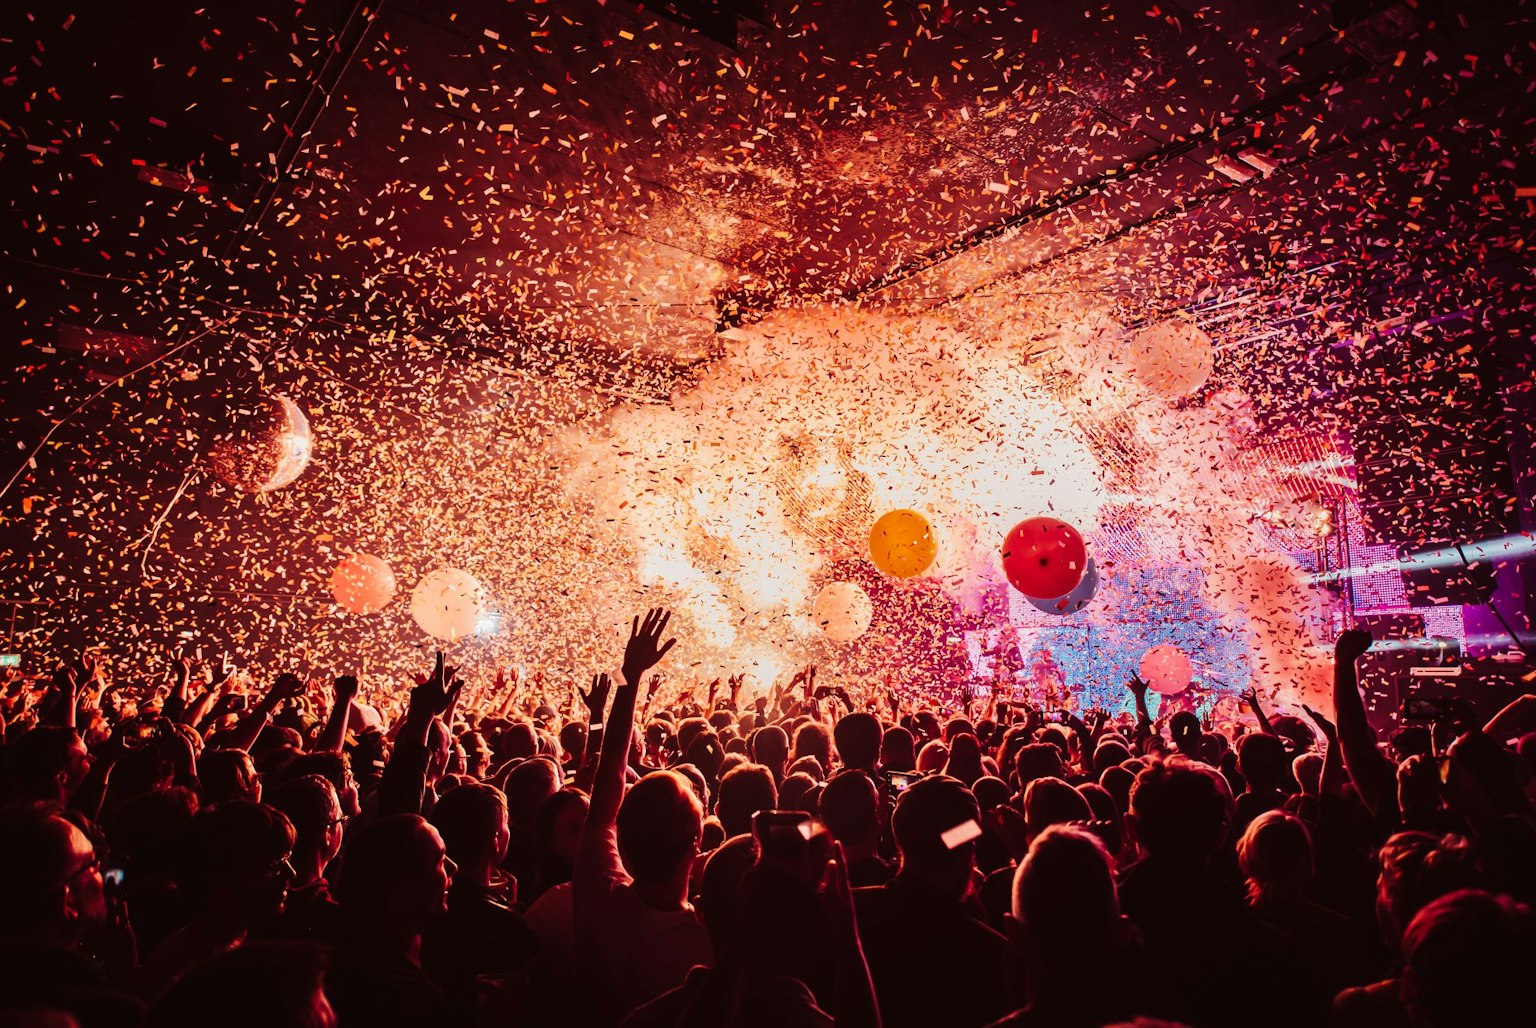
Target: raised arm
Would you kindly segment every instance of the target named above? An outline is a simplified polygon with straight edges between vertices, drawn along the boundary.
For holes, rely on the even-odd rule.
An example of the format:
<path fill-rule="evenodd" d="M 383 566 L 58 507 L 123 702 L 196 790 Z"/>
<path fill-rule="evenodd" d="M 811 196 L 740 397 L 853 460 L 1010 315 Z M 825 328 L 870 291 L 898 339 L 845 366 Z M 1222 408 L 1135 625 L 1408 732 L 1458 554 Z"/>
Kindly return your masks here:
<path fill-rule="evenodd" d="M 1523 734 L 1536 725 L 1536 694 L 1527 694 L 1517 697 L 1494 715 L 1483 728 L 1483 733 L 1501 743 L 1507 742 L 1515 736 Z"/>
<path fill-rule="evenodd" d="M 445 667 L 443 653 L 438 651 L 433 674 L 411 690 L 406 714 L 394 742 L 394 748 L 381 776 L 379 787 L 379 816 L 398 813 L 420 814 L 425 794 L 428 757 L 427 739 L 432 721 L 450 708 L 463 682 L 457 679 L 455 668 Z"/>
<path fill-rule="evenodd" d="M 617 845 L 616 821 L 623 794 L 626 762 L 631 742 L 639 682 L 646 672 L 657 664 L 675 643 L 675 639 L 660 642 L 670 620 L 671 612 L 655 607 L 642 618 L 634 618 L 621 669 L 622 680 L 613 688 L 613 702 L 603 733 L 587 817 L 573 875 L 573 893 L 580 894 L 598 885 L 600 879 L 622 871 Z"/>
<path fill-rule="evenodd" d="M 282 673 L 267 692 L 238 722 L 223 745 L 227 748 L 250 750 L 268 723 L 272 713 L 283 701 L 303 694 L 305 687 L 303 682 L 298 676 L 291 673 Z"/>
<path fill-rule="evenodd" d="M 1258 695 L 1257 686 L 1250 688 L 1240 696 L 1244 702 L 1255 715 L 1261 734 L 1273 735 L 1277 734 L 1262 708 Z"/>
<path fill-rule="evenodd" d="M 218 665 L 201 693 L 190 702 L 181 720 L 201 733 L 205 721 L 213 710 L 217 702 L 225 695 L 232 684 L 234 668 L 227 654 L 223 654 Z"/>
<path fill-rule="evenodd" d="M 341 752 L 343 749 L 353 701 L 358 693 L 359 685 L 357 678 L 351 675 L 342 675 L 335 679 L 333 685 L 333 700 L 327 721 L 315 741 L 314 748 L 315 752 Z"/>
<path fill-rule="evenodd" d="M 1137 673 L 1133 672 L 1127 687 L 1132 692 L 1135 702 L 1137 713 L 1137 723 L 1135 733 L 1135 741 L 1139 742 L 1153 733 L 1153 722 L 1146 701 L 1146 695 L 1150 685 L 1141 679 Z"/>
<path fill-rule="evenodd" d="M 1329 795 L 1338 794 L 1345 781 L 1345 777 L 1341 750 L 1337 728 L 1324 715 L 1303 704 L 1303 710 L 1314 723 L 1325 740 L 1324 760 L 1320 780 L 1319 791 L 1321 795 Z"/>
<path fill-rule="evenodd" d="M 171 721 L 185 723 L 185 715 L 191 698 L 190 691 L 194 660 L 187 657 L 180 657 L 173 662 L 173 686 L 162 707 L 162 716 Z"/>
<path fill-rule="evenodd" d="M 1367 631 L 1352 628 L 1341 634 L 1335 645 L 1334 703 L 1337 728 L 1344 765 L 1355 788 L 1365 806 L 1375 815 L 1382 807 L 1395 804 L 1396 774 L 1393 764 L 1377 747 L 1374 731 L 1369 724 L 1358 684 L 1357 659 L 1366 652 L 1373 640 Z"/>
<path fill-rule="evenodd" d="M 50 698 L 51 702 L 47 710 L 46 721 L 70 728 L 76 728 L 78 698 L 79 694 L 79 679 L 76 671 L 72 668 L 61 666 L 55 674 L 53 680 L 53 694 Z"/>
<path fill-rule="evenodd" d="M 612 686 L 611 678 L 606 674 L 595 674 L 590 689 L 584 692 L 577 688 L 577 692 L 588 714 L 588 733 L 582 763 L 577 772 L 575 785 L 591 795 L 596 774 L 604 736 L 603 715 Z"/>

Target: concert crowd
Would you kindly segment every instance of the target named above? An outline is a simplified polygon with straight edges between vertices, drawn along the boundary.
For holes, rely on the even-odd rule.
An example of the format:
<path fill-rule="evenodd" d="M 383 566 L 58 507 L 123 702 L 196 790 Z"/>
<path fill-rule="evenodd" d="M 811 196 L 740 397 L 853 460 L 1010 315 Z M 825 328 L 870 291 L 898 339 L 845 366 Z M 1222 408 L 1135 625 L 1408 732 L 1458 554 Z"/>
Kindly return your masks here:
<path fill-rule="evenodd" d="M 256 684 L 228 665 L 180 661 L 170 683 L 114 675 L 100 658 L 84 656 L 40 681 L 13 674 L 0 694 L 0 1027 L 33 1026 L 674 1026 L 1297 1026 L 1444 1028 L 1529 1022 L 1536 953 L 1536 695 L 1519 696 L 1486 722 L 1448 702 L 1380 739 L 1366 716 L 1355 665 L 1372 640 L 1355 629 L 1337 639 L 1332 710 L 1268 715 L 1250 692 L 1251 722 L 1217 726 L 1186 710 L 1153 718 L 1141 679 L 1128 683 L 1136 714 L 1043 708 L 999 690 L 949 707 L 875 683 L 825 684 L 812 666 L 759 694 L 738 677 L 696 684 L 668 674 L 669 613 L 655 609 L 634 619 L 618 677 L 598 675 L 579 693 L 535 675 L 466 684 L 441 655 L 412 688 L 366 695 L 353 674 L 309 683 L 290 673 Z"/>

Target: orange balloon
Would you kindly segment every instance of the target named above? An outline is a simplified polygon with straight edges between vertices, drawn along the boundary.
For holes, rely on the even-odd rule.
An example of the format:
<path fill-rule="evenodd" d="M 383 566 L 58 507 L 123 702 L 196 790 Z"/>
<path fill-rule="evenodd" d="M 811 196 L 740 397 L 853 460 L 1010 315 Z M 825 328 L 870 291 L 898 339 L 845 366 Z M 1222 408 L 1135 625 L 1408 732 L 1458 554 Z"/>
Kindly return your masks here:
<path fill-rule="evenodd" d="M 888 512 L 878 519 L 871 530 L 870 541 L 870 553 L 872 561 L 881 571 L 899 578 L 909 578 L 922 573 L 931 565 L 937 555 L 937 543 L 929 521 L 922 514 L 910 509 L 899 509 Z"/>
<path fill-rule="evenodd" d="M 337 604 L 351 613 L 365 614 L 380 611 L 391 602 L 396 592 L 396 581 L 390 566 L 381 558 L 365 553 L 354 553 L 339 562 L 334 569 L 330 581 L 331 590 Z"/>

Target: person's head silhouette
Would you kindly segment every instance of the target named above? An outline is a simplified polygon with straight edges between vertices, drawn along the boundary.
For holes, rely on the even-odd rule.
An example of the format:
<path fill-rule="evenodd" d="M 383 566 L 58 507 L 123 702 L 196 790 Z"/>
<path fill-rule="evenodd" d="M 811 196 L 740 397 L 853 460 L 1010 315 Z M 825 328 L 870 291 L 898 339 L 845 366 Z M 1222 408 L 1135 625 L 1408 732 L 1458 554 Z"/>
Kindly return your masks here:
<path fill-rule="evenodd" d="M 834 729 L 834 740 L 837 753 L 845 768 L 858 769 L 873 773 L 879 759 L 883 741 L 880 723 L 873 715 L 863 712 L 853 712 L 839 720 Z"/>
<path fill-rule="evenodd" d="M 107 917 L 100 863 L 90 840 L 68 820 L 41 809 L 0 809 L 0 934 L 0 941 L 13 945 L 73 951 Z"/>
<path fill-rule="evenodd" d="M 1477 890 L 1457 890 L 1430 903 L 1415 916 L 1403 936 L 1404 974 L 1402 980 L 1402 998 L 1415 1028 L 1434 1028 L 1511 1023 L 1523 1017 L 1517 1012 L 1531 1008 L 1530 970 L 1536 962 L 1536 919 L 1530 908 L 1508 897 Z"/>
<path fill-rule="evenodd" d="M 308 774 L 282 782 L 266 792 L 270 805 L 284 814 L 293 826 L 295 835 L 292 860 L 297 874 L 296 885 L 309 885 L 324 874 L 325 868 L 335 859 L 341 848 L 345 820 L 337 792 L 330 780 L 318 774 Z"/>
<path fill-rule="evenodd" d="M 1376 907 L 1377 919 L 1384 941 L 1393 948 L 1400 945 L 1403 932 L 1419 910 L 1441 896 L 1457 890 L 1482 887 L 1483 878 L 1468 840 L 1456 835 L 1437 836 L 1426 832 L 1409 831 L 1396 833 L 1379 847 Z"/>
<path fill-rule="evenodd" d="M 623 866 L 639 887 L 685 896 L 689 871 L 698 852 L 704 811 L 702 803 L 686 779 L 673 771 L 658 771 L 642 777 L 623 798 L 617 818 L 618 845 Z"/>
<path fill-rule="evenodd" d="M 399 814 L 382 817 L 348 840 L 347 852 L 338 886 L 338 897 L 345 912 L 356 921 L 380 923 L 394 928 L 396 938 L 417 934 L 428 922 L 446 911 L 447 890 L 455 869 L 437 830 L 417 815 Z"/>
<path fill-rule="evenodd" d="M 287 889 L 296 874 L 290 858 L 295 838 L 294 828 L 283 813 L 267 805 L 246 801 L 232 800 L 199 810 L 188 826 L 183 857 L 182 883 L 198 906 L 199 914 L 226 924 L 255 924 L 272 918 L 283 912 Z"/>
<path fill-rule="evenodd" d="M 1093 820 L 1093 814 L 1088 800 L 1068 783 L 1060 778 L 1048 777 L 1032 780 L 1025 789 L 1023 796 L 1023 811 L 1027 833 L 1033 839 L 1052 825 Z"/>
<path fill-rule="evenodd" d="M 820 796 L 820 811 L 822 820 L 834 839 L 843 845 L 852 859 L 874 854 L 880 835 L 879 810 L 879 792 L 870 777 L 861 771 L 844 771 L 829 781 Z"/>
<path fill-rule="evenodd" d="M 1203 765 L 1176 757 L 1154 762 L 1138 775 L 1130 793 L 1130 811 L 1128 822 L 1140 847 L 1150 857 L 1174 859 L 1191 868 L 1203 866 L 1215 853 L 1222 843 L 1232 816 L 1232 797 L 1222 775 Z"/>
<path fill-rule="evenodd" d="M 1313 854 L 1310 834 L 1302 820 L 1278 811 L 1268 811 L 1251 822 L 1238 843 L 1237 852 L 1240 866 L 1247 879 L 1250 899 L 1256 901 L 1271 899 L 1301 899 L 1313 870 Z"/>
<path fill-rule="evenodd" d="M 1073 983 L 1091 979 L 1121 939 L 1122 927 L 1111 858 L 1098 837 L 1079 827 L 1059 824 L 1048 827 L 1034 840 L 1013 878 L 1012 927 L 1029 960 L 1031 973 L 1025 976 L 1033 988 L 1064 977 Z"/>
<path fill-rule="evenodd" d="M 262 797 L 262 782 L 250 754 L 243 750 L 215 749 L 203 753 L 198 765 L 198 777 L 203 789 L 203 802 L 210 805 L 234 800 L 258 803 Z"/>
<path fill-rule="evenodd" d="M 38 725 L 7 742 L 0 754 L 0 789 L 12 802 L 61 809 L 84 779 L 93 760 L 76 729 L 55 725 Z"/>
<path fill-rule="evenodd" d="M 973 795 L 962 782 L 940 775 L 933 775 L 915 782 L 902 793 L 892 815 L 892 828 L 900 856 L 899 878 L 910 881 L 919 881 L 957 899 L 968 891 L 974 860 L 975 839 L 979 836 L 979 808 Z"/>
<path fill-rule="evenodd" d="M 1239 740 L 1237 749 L 1239 770 L 1251 791 L 1272 791 L 1283 790 L 1287 783 L 1290 758 L 1287 754 L 1282 740 L 1277 736 L 1260 733 L 1250 733 Z"/>
<path fill-rule="evenodd" d="M 485 885 L 506 854 L 510 838 L 507 798 L 500 789 L 482 782 L 458 786 L 448 791 L 438 800 L 432 812 L 431 822 L 438 831 L 448 856 L 459 870 L 459 877 Z"/>
<path fill-rule="evenodd" d="M 716 812 L 727 837 L 750 832 L 752 815 L 760 810 L 776 809 L 778 798 L 772 773 L 767 767 L 755 764 L 742 764 L 733 768 L 720 779 Z"/>

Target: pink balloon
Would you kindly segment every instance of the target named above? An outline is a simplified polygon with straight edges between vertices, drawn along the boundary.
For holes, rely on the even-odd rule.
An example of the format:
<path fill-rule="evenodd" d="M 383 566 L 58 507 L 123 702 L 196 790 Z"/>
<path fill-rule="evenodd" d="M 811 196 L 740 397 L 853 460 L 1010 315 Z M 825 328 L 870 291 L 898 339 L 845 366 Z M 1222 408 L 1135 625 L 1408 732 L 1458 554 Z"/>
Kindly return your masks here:
<path fill-rule="evenodd" d="M 1152 690 L 1164 696 L 1171 696 L 1183 692 L 1191 683 L 1193 669 L 1188 655 L 1177 646 L 1164 644 L 1153 647 L 1146 651 L 1140 661 L 1139 672 L 1141 678 L 1146 681 Z"/>

